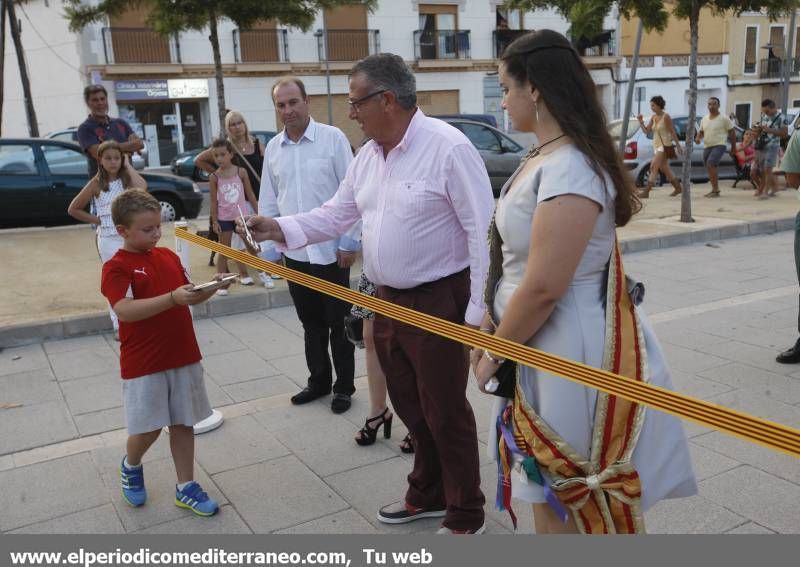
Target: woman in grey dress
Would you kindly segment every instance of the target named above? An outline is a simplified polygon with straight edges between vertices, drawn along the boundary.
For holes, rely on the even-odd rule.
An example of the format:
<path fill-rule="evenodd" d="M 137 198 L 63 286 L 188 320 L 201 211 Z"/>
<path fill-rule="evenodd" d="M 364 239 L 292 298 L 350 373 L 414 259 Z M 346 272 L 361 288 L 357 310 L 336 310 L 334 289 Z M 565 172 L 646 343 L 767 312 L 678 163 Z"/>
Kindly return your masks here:
<path fill-rule="evenodd" d="M 495 214 L 496 238 L 486 295 L 491 298 L 482 328 L 501 337 L 595 367 L 603 367 L 606 333 L 605 289 L 608 263 L 616 241 L 615 226 L 624 226 L 641 207 L 631 181 L 607 132 L 605 117 L 586 67 L 567 39 L 554 31 L 542 30 L 523 36 L 506 48 L 498 72 L 504 92 L 503 103 L 516 130 L 534 132 L 539 142 L 503 188 Z M 646 410 L 631 458 L 641 482 L 641 512 L 662 498 L 692 495 L 697 491 L 683 428 L 678 419 L 655 410 Z M 523 365 L 519 369 L 519 385 L 525 401 L 562 440 L 587 459 L 593 449 L 592 436 L 598 391 Z M 544 487 L 528 480 L 518 463 L 511 477 L 511 497 L 533 504 L 536 533 L 577 532 L 574 517 L 564 522 L 546 502 Z M 642 312 L 637 310 L 647 355 L 647 382 L 671 388 L 670 376 L 658 343 Z M 481 391 L 498 369 L 498 356 L 475 349 L 470 357 Z M 493 457 L 497 454 L 497 429 L 492 425 L 488 449 Z M 507 399 L 498 398 L 492 417 L 493 424 L 506 407 Z M 548 470 L 541 471 L 548 485 Z"/>

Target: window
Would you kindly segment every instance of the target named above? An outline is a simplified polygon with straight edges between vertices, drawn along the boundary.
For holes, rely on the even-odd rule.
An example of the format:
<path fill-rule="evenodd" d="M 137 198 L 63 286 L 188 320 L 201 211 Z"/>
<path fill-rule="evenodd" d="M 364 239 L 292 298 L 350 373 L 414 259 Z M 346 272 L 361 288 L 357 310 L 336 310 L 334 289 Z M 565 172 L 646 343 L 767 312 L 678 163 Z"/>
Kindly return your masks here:
<path fill-rule="evenodd" d="M 768 51 L 768 59 L 783 59 L 785 52 L 784 26 L 770 26 L 770 32 L 769 43 L 771 47 Z"/>
<path fill-rule="evenodd" d="M 518 9 L 509 9 L 498 7 L 496 10 L 496 29 L 501 30 L 519 30 L 523 29 L 522 21 L 523 23 L 522 11 Z"/>
<path fill-rule="evenodd" d="M 734 109 L 734 113 L 736 117 L 737 122 L 739 126 L 745 129 L 749 127 L 751 123 L 751 102 L 745 103 L 736 103 Z"/>
<path fill-rule="evenodd" d="M 751 74 L 756 72 L 758 31 L 758 26 L 747 26 L 745 40 L 744 71 L 745 74 Z"/>
<path fill-rule="evenodd" d="M 500 141 L 492 131 L 482 126 L 476 124 L 460 123 L 459 127 L 475 147 L 479 150 L 498 152 L 502 151 Z"/>
<path fill-rule="evenodd" d="M 459 40 L 457 16 L 457 5 L 429 5 L 419 4 L 420 58 L 425 59 L 438 59 L 458 57 L 459 47 Z"/>
<path fill-rule="evenodd" d="M 32 147 L 27 145 L 0 145 L 0 174 L 5 175 L 34 175 L 38 174 Z"/>
<path fill-rule="evenodd" d="M 81 175 L 88 177 L 88 164 L 87 157 L 81 152 L 74 149 L 56 145 L 43 145 L 42 148 L 47 166 L 51 174 L 58 175 L 68 174 Z"/>
<path fill-rule="evenodd" d="M 75 143 L 77 136 L 76 131 L 66 131 L 64 132 L 60 132 L 50 137 L 50 139 L 58 140 L 59 141 Z"/>

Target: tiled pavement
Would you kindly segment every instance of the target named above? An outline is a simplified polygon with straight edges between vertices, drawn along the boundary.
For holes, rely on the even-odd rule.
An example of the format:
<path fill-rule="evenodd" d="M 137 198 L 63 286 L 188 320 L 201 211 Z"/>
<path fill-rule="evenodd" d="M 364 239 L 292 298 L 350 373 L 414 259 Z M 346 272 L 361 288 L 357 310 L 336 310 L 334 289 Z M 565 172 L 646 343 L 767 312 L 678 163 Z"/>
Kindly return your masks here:
<path fill-rule="evenodd" d="M 125 440 L 115 342 L 108 336 L 96 335 L 6 349 L 0 352 L 0 515 L 1 532 L 294 533 L 382 533 L 429 532 L 437 527 L 434 519 L 396 527 L 381 526 L 374 517 L 377 507 L 401 497 L 411 460 L 396 447 L 405 432 L 397 426 L 392 439 L 368 448 L 357 447 L 351 438 L 363 421 L 367 407 L 365 378 L 359 378 L 352 410 L 342 415 L 333 415 L 324 401 L 293 408 L 288 399 L 306 378 L 300 326 L 291 307 L 196 321 L 210 397 L 227 418 L 221 429 L 197 437 L 196 478 L 222 503 L 221 514 L 209 519 L 195 518 L 172 505 L 173 472 L 166 439 L 161 438 L 146 457 L 145 470 L 150 497 L 146 507 L 131 510 L 120 498 L 116 471 Z M 626 255 L 626 270 L 647 283 L 646 306 L 667 354 L 676 387 L 683 392 L 800 428 L 800 367 L 776 364 L 774 354 L 792 343 L 797 335 L 797 284 L 792 258 L 792 234 L 782 233 Z M 686 423 L 701 493 L 694 498 L 660 503 L 646 514 L 648 531 L 658 533 L 800 533 L 800 460 L 728 436 Z M 478 417 L 482 450 L 482 473 L 490 533 L 509 533 L 511 526 L 508 515 L 493 510 L 495 467 L 483 454 L 490 399 L 471 386 L 469 394 Z M 522 534 L 533 530 L 529 511 L 518 505 Z M 358 350 L 358 375 L 364 375 L 363 354 Z"/>

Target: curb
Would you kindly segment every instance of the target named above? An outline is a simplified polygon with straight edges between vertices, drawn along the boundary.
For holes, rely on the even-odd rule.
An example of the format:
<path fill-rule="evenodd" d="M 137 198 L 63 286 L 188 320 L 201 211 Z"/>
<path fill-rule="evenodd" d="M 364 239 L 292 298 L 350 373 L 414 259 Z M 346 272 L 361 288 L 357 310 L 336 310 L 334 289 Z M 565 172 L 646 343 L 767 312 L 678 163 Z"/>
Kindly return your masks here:
<path fill-rule="evenodd" d="M 626 240 L 621 243 L 622 253 L 633 253 L 750 236 L 763 235 L 795 229 L 795 216 L 780 219 L 737 223 L 724 226 L 661 236 L 646 237 Z M 81 336 L 112 332 L 107 310 L 97 312 L 17 325 L 11 325 L 0 328 L 0 349 Z M 264 292 L 229 296 L 224 299 L 213 299 L 192 308 L 195 319 L 224 316 L 288 306 L 293 304 L 288 288 Z M 359 276 L 351 277 L 350 287 L 356 290 Z"/>

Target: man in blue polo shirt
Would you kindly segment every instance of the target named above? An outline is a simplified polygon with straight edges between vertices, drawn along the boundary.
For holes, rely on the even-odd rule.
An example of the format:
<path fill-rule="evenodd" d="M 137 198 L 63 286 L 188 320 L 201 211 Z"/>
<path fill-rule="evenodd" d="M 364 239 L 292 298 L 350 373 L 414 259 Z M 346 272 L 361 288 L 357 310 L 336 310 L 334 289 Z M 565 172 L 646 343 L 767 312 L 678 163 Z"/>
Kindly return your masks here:
<path fill-rule="evenodd" d="M 129 156 L 133 153 L 141 150 L 144 146 L 143 142 L 133 131 L 129 124 L 124 120 L 108 116 L 107 90 L 101 85 L 89 85 L 84 90 L 84 99 L 90 110 L 89 116 L 78 128 L 78 141 L 82 148 L 89 158 L 89 178 L 96 176 L 98 167 L 97 162 L 97 150 L 102 141 L 113 140 L 118 142 L 123 153 Z"/>

